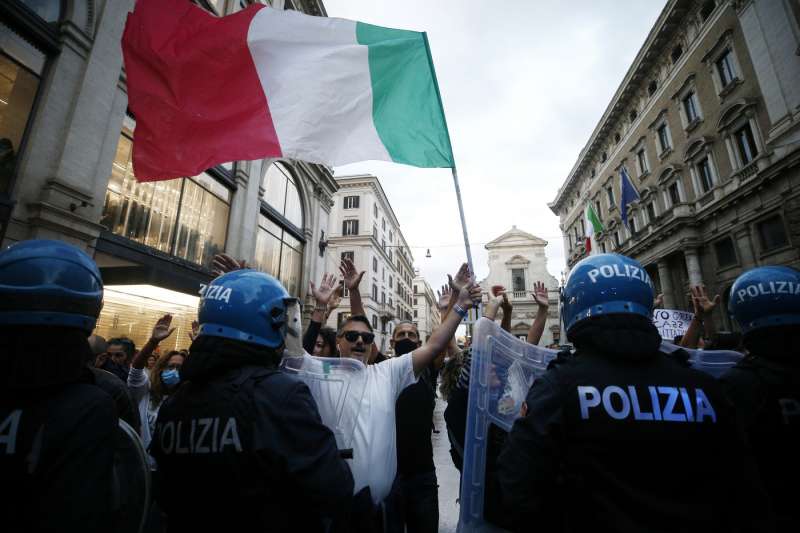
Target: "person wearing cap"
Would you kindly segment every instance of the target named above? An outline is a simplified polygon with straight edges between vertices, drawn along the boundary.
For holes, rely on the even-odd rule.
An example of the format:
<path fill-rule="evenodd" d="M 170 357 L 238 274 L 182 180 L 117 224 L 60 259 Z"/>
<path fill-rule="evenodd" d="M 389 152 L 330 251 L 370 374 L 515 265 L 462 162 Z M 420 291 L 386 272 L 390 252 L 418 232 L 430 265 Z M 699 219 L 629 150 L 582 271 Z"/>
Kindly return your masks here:
<path fill-rule="evenodd" d="M 168 532 L 227 531 L 326 531 L 341 512 L 349 507 L 354 482 L 346 462 L 341 458 L 333 433 L 323 423 L 306 383 L 278 368 L 287 346 L 302 351 L 299 304 L 274 277 L 253 270 L 243 269 L 224 274 L 202 288 L 198 315 L 199 334 L 190 347 L 190 354 L 180 371 L 181 385 L 160 408 L 150 450 L 158 465 L 158 502 L 168 518 Z"/>
<path fill-rule="evenodd" d="M 729 311 L 741 329 L 743 344 L 749 354 L 721 378 L 726 391 L 733 402 L 754 453 L 760 474 L 772 503 L 779 531 L 795 531 L 800 520 L 800 510 L 796 503 L 796 484 L 800 474 L 800 355 L 800 271 L 782 266 L 768 266 L 753 269 L 741 275 L 730 288 Z"/>
<path fill-rule="evenodd" d="M 562 312 L 568 339 L 577 349 L 573 355 L 560 354 L 548 371 L 534 382 L 498 460 L 498 478 L 507 519 L 512 530 L 573 531 L 604 530 L 621 532 L 660 531 L 720 531 L 761 530 L 769 525 L 769 517 L 745 450 L 731 409 L 718 382 L 709 375 L 690 368 L 684 359 L 659 352 L 661 338 L 651 319 L 655 287 L 645 269 L 635 260 L 616 254 L 596 254 L 575 264 L 564 287 Z"/>
<path fill-rule="evenodd" d="M 0 419 L 0 481 L 5 489 L 0 500 L 0 529 L 5 532 L 30 531 L 65 531 L 102 532 L 115 530 L 113 480 L 118 419 L 112 397 L 94 383 L 94 377 L 85 364 L 94 358 L 87 338 L 95 327 L 103 303 L 103 286 L 99 270 L 91 258 L 76 247 L 59 241 L 30 240 L 20 242 L 0 252 Z"/>

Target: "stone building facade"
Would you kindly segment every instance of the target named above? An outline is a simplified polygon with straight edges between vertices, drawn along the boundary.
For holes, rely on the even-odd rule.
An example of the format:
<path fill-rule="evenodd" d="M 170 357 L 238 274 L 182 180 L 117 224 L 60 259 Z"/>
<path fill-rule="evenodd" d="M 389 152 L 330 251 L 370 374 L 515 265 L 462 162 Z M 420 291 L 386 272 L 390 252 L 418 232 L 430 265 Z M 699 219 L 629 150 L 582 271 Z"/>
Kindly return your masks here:
<path fill-rule="evenodd" d="M 559 307 L 559 292 L 558 281 L 547 271 L 545 251 L 548 242 L 513 226 L 510 230 L 487 244 L 489 273 L 480 283 L 486 301 L 493 285 L 502 285 L 506 289 L 513 307 L 511 333 L 524 340 L 539 308 L 531 294 L 535 282 L 543 282 L 549 291 L 549 304 L 548 317 L 540 345 L 545 346 L 560 342 Z M 497 316 L 502 317 L 502 310 Z"/>
<path fill-rule="evenodd" d="M 417 326 L 421 340 L 426 341 L 430 336 L 433 330 L 441 324 L 441 316 L 438 307 L 438 298 L 425 278 L 416 269 L 413 281 L 413 321 Z"/>
<path fill-rule="evenodd" d="M 202 175 L 155 183 L 137 183 L 132 169 L 131 150 L 135 120 L 127 114 L 127 96 L 120 41 L 127 13 L 133 8 L 134 0 L 6 0 L 0 3 L 0 233 L 3 247 L 23 239 L 44 238 L 64 240 L 82 247 L 98 261 L 106 287 L 105 306 L 97 328 L 103 336 L 125 335 L 143 343 L 157 317 L 170 311 L 179 330 L 170 339 L 173 348 L 188 345 L 187 329 L 196 312 L 198 289 L 211 279 L 210 258 L 222 250 L 280 278 L 292 294 L 305 299 L 309 280 L 318 278 L 325 263 L 318 244 L 324 237 L 336 184 L 328 168 L 297 161 L 268 160 L 235 162 L 207 170 Z M 315 15 L 326 16 L 321 0 L 272 0 L 273 7 L 299 10 Z M 236 12 L 251 1 L 196 0 L 197 6 L 219 16 Z"/>
<path fill-rule="evenodd" d="M 714 294 L 722 294 L 725 305 L 732 281 L 745 270 L 759 265 L 778 264 L 800 267 L 800 7 L 792 0 L 669 0 L 550 207 L 559 216 L 569 268 L 586 255 L 584 211 L 591 202 L 605 228 L 596 238 L 595 249 L 632 256 L 644 264 L 669 308 L 689 309 L 689 286 L 704 285 Z M 620 170 L 624 166 L 641 198 L 629 205 L 630 228 L 623 226 L 620 213 Z M 714 318 L 725 328 L 733 327 L 724 311 Z"/>
<path fill-rule="evenodd" d="M 329 220 L 326 256 L 327 272 L 338 272 L 338 266 L 342 258 L 349 257 L 359 271 L 366 271 L 360 287 L 365 311 L 376 333 L 376 343 L 383 353 L 389 352 L 389 342 L 395 323 L 401 320 L 413 321 L 413 281 L 415 274 L 412 255 L 390 203 L 377 176 L 361 175 L 337 177 L 336 181 L 339 188 L 334 197 L 334 204 Z M 351 312 L 346 290 L 341 305 L 329 318 L 327 325 L 337 329 Z"/>

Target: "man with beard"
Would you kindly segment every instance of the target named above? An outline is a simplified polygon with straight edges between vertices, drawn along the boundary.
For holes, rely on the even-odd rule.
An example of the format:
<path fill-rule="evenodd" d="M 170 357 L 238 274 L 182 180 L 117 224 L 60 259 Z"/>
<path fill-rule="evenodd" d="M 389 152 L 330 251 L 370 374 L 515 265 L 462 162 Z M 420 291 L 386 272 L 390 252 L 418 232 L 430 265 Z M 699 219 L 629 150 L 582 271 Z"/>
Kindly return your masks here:
<path fill-rule="evenodd" d="M 417 382 L 418 377 L 447 346 L 464 316 L 480 297 L 480 288 L 476 283 L 466 263 L 460 269 L 453 282 L 454 288 L 459 289 L 453 309 L 426 344 L 408 353 L 366 367 L 367 377 L 364 395 L 357 419 L 353 442 L 353 457 L 351 465 L 355 484 L 355 493 L 363 499 L 366 492 L 374 506 L 373 520 L 386 531 L 384 502 L 391 490 L 397 470 L 397 461 L 395 409 L 397 400 L 403 390 Z M 340 357 L 356 358 L 366 364 L 372 351 L 374 336 L 369 320 L 364 316 L 351 316 L 343 325 L 338 335 Z"/>

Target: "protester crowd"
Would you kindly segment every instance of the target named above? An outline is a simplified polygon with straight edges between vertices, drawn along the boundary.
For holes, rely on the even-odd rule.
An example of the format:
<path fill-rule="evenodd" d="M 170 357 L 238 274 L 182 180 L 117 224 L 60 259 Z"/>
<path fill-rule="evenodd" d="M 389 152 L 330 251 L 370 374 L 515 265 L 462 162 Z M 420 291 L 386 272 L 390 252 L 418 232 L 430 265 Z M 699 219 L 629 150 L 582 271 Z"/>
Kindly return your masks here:
<path fill-rule="evenodd" d="M 147 342 L 138 348 L 130 339 L 93 336 L 104 296 L 99 269 L 83 251 L 59 241 L 31 240 L 0 251 L 0 470 L 10 491 L 0 505 L 6 531 L 238 531 L 431 532 L 439 530 L 438 489 L 431 437 L 436 396 L 448 402 L 444 417 L 454 466 L 464 469 L 472 348 L 456 344 L 456 330 L 470 309 L 481 303 L 481 289 L 466 264 L 438 292 L 442 322 L 424 342 L 413 322 L 397 322 L 391 336 L 390 353 L 380 353 L 360 296 L 362 273 L 346 258 L 338 271 L 309 284 L 314 303 L 306 329 L 301 330 L 299 301 L 274 278 L 223 254 L 213 260 L 218 276 L 204 289 L 186 351 L 160 350 L 159 345 L 174 334 L 169 314 L 158 319 Z M 665 344 L 652 322 L 652 311 L 661 301 L 642 266 L 625 256 L 597 253 L 573 267 L 562 294 L 562 317 L 569 346 L 562 346 L 544 374 L 533 382 L 510 433 L 494 425 L 488 428 L 484 515 L 488 523 L 513 531 L 580 531 L 588 528 L 613 531 L 795 531 L 800 517 L 793 487 L 800 474 L 800 357 L 800 272 L 786 267 L 759 267 L 743 274 L 732 287 L 729 310 L 741 332 L 717 332 L 712 315 L 722 299 L 696 286 L 690 296 L 695 315 L 685 335 Z M 280 367 L 284 357 L 350 358 L 364 375 L 364 392 L 355 416 L 351 450 L 340 450 L 334 432 L 319 416 L 329 399 Z M 692 367 L 689 350 L 735 349 L 745 356 L 719 379 Z M 509 332 L 513 307 L 503 287 L 494 286 L 481 310 Z M 545 285 L 535 282 L 531 292 L 539 307 L 526 342 L 540 343 L 550 303 Z M 128 428 L 143 452 L 140 475 L 151 482 L 134 483 L 120 424 Z M 346 290 L 352 312 L 337 331 L 323 326 Z M 132 513 L 138 495 L 148 506 Z"/>

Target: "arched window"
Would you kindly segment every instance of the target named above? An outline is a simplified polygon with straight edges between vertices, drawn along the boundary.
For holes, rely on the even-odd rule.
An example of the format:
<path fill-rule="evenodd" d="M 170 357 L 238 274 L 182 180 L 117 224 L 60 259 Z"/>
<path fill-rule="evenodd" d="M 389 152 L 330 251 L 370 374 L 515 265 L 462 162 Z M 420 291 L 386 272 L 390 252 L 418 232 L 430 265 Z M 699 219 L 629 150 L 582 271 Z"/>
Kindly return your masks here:
<path fill-rule="evenodd" d="M 300 194 L 294 177 L 285 164 L 276 161 L 267 170 L 265 176 L 265 191 L 262 198 L 256 249 L 256 264 L 257 268 L 278 278 L 284 285 L 290 294 L 297 296 L 300 292 L 304 239 L 303 232 L 303 212 Z"/>

